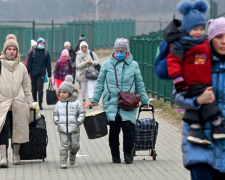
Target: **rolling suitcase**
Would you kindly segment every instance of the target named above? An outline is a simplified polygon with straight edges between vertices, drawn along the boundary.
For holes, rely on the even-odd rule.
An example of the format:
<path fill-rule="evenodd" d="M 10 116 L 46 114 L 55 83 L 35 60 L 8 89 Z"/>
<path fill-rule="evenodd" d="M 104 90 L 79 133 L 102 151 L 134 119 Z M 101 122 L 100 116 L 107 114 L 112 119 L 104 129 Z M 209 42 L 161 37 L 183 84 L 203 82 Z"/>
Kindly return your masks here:
<path fill-rule="evenodd" d="M 150 154 L 151 155 L 153 160 L 156 160 L 156 156 L 157 156 L 155 148 L 156 141 L 158 133 L 158 126 L 159 126 L 158 122 L 155 121 L 154 112 L 154 106 L 152 105 L 148 105 L 151 107 L 147 109 L 142 109 L 143 106 L 140 106 L 138 114 L 137 122 L 136 124 L 134 136 L 134 142 L 133 155 L 136 156 L 136 151 L 142 151 L 149 150 Z M 139 119 L 140 113 L 143 111 L 151 111 L 152 113 L 152 117 L 147 118 L 143 119 Z M 151 153 L 150 151 L 151 149 Z"/>
<path fill-rule="evenodd" d="M 41 159 L 44 161 L 47 156 L 46 153 L 46 151 L 48 140 L 47 132 L 46 127 L 46 123 L 44 115 L 41 115 L 41 118 L 38 119 L 33 122 L 29 125 L 29 142 L 25 143 L 20 145 L 20 150 L 19 152 L 21 161 L 22 160 L 30 160 Z M 36 112 L 34 112 L 34 113 L 34 119 L 37 119 L 35 118 Z M 35 111 L 34 108 L 33 111 Z"/>
<path fill-rule="evenodd" d="M 103 111 L 96 111 L 94 112 L 93 112 L 86 114 L 85 118 L 84 123 L 83 122 L 88 138 L 90 139 L 94 139 L 102 137 L 106 135 L 107 135 L 108 131 L 107 128 L 107 124 L 106 113 Z"/>

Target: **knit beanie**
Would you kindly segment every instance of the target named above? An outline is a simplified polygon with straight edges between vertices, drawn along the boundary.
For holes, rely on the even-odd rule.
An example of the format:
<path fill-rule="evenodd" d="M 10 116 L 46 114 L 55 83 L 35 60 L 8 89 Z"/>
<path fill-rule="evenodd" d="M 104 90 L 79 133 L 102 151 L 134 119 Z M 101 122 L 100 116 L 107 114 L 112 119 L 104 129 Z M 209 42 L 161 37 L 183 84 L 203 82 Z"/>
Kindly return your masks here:
<path fill-rule="evenodd" d="M 64 78 L 66 79 L 60 84 L 59 89 L 64 90 L 70 93 L 71 94 L 73 94 L 73 84 L 72 83 L 73 79 L 72 75 L 68 75 Z"/>
<path fill-rule="evenodd" d="M 66 49 L 65 49 L 61 52 L 61 56 L 68 56 L 69 58 L 69 51 Z"/>
<path fill-rule="evenodd" d="M 87 50 L 88 48 L 88 44 L 84 41 L 83 40 L 80 44 L 80 51 L 82 46 L 87 46 Z"/>
<path fill-rule="evenodd" d="M 208 29 L 208 36 L 210 42 L 215 36 L 216 36 L 220 34 L 225 34 L 225 17 L 219 17 L 221 18 L 212 19 L 208 21 L 209 28 Z"/>
<path fill-rule="evenodd" d="M 127 39 L 121 38 L 117 38 L 114 45 L 114 49 L 117 50 L 122 50 L 128 52 L 129 42 Z"/>
<path fill-rule="evenodd" d="M 41 37 L 40 36 L 37 40 L 37 45 L 42 42 L 45 44 L 45 39 Z"/>
<path fill-rule="evenodd" d="M 70 47 L 71 46 L 70 42 L 66 41 L 64 44 L 64 48 L 68 46 Z"/>
<path fill-rule="evenodd" d="M 36 41 L 32 39 L 31 42 L 31 47 L 36 46 L 37 46 L 37 42 Z"/>
<path fill-rule="evenodd" d="M 3 51 L 1 51 L 5 54 L 6 49 L 10 46 L 12 46 L 16 47 L 16 48 L 18 52 L 17 53 L 17 57 L 19 53 L 19 47 L 16 36 L 14 34 L 10 34 L 6 36 L 6 40 L 4 44 Z"/>
<path fill-rule="evenodd" d="M 82 34 L 79 38 L 80 41 L 84 41 L 85 40 L 85 36 Z"/>
<path fill-rule="evenodd" d="M 208 3 L 204 0 L 198 0 L 192 3 L 193 2 L 186 0 L 184 0 L 180 2 L 177 7 L 178 12 L 179 12 L 183 15 L 182 22 L 182 28 L 185 32 L 189 34 L 190 31 L 195 27 L 200 26 L 204 26 L 205 28 L 206 22 L 205 14 L 209 7 Z"/>

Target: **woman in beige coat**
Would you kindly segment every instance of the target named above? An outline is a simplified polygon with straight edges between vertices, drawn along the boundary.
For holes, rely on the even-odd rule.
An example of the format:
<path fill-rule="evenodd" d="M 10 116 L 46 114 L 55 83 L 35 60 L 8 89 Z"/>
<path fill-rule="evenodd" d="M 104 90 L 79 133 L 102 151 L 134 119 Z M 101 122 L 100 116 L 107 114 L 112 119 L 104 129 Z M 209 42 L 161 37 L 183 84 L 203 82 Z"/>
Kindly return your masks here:
<path fill-rule="evenodd" d="M 83 40 L 80 44 L 80 49 L 77 53 L 76 60 L 76 67 L 77 71 L 76 75 L 77 75 L 76 79 L 80 82 L 82 98 L 83 100 L 83 107 L 85 108 L 87 107 L 86 100 L 86 91 L 88 91 L 89 104 L 89 108 L 91 108 L 90 103 L 93 96 L 95 83 L 95 80 L 86 79 L 85 72 L 86 74 L 86 69 L 95 70 L 95 66 L 99 64 L 99 60 L 96 54 L 97 53 L 92 52 L 92 54 L 93 58 L 92 58 L 89 50 L 88 49 L 88 44 L 84 41 Z"/>
<path fill-rule="evenodd" d="M 2 54 L 0 58 L 1 63 L 0 86 L 0 150 L 1 158 L 0 167 L 8 167 L 7 149 L 8 147 L 8 138 L 9 132 L 11 132 L 13 153 L 13 164 L 16 165 L 21 164 L 20 159 L 19 153 L 19 149 L 20 143 L 25 143 L 29 141 L 29 108 L 28 103 L 30 106 L 32 101 L 31 86 L 30 79 L 28 75 L 27 70 L 24 64 L 20 62 L 19 48 L 17 40 L 15 36 L 11 34 L 6 37 L 6 41 L 3 48 Z"/>

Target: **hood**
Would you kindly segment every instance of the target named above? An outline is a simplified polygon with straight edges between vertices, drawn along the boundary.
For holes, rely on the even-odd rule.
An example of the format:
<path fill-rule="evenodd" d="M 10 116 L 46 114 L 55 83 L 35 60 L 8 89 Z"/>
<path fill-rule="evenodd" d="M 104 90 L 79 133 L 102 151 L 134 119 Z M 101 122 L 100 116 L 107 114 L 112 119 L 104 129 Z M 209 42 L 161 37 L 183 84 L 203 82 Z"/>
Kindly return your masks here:
<path fill-rule="evenodd" d="M 164 38 L 166 42 L 171 43 L 175 41 L 178 41 L 181 37 L 186 36 L 188 36 L 188 34 L 184 32 L 181 28 L 181 20 L 173 19 L 168 25 L 165 29 L 164 32 Z"/>

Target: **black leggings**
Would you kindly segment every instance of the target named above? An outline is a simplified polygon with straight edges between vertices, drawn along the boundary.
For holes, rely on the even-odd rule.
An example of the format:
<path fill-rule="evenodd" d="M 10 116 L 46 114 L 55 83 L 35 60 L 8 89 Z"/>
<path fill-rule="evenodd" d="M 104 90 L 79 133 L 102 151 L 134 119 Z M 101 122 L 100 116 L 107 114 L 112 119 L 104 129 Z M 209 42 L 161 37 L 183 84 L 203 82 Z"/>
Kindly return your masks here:
<path fill-rule="evenodd" d="M 37 101 L 37 91 L 38 93 L 38 101 L 39 105 L 41 105 L 43 101 L 43 94 L 44 80 L 45 74 L 41 75 L 33 76 L 31 74 L 31 78 L 32 92 L 32 93 L 34 101 L 38 102 Z"/>
<path fill-rule="evenodd" d="M 7 114 L 6 118 L 5 123 L 0 134 L 0 145 L 6 145 L 7 149 L 9 144 L 8 138 L 10 130 L 12 134 L 12 118 L 13 120 L 12 115 L 12 111 L 9 111 Z"/>

